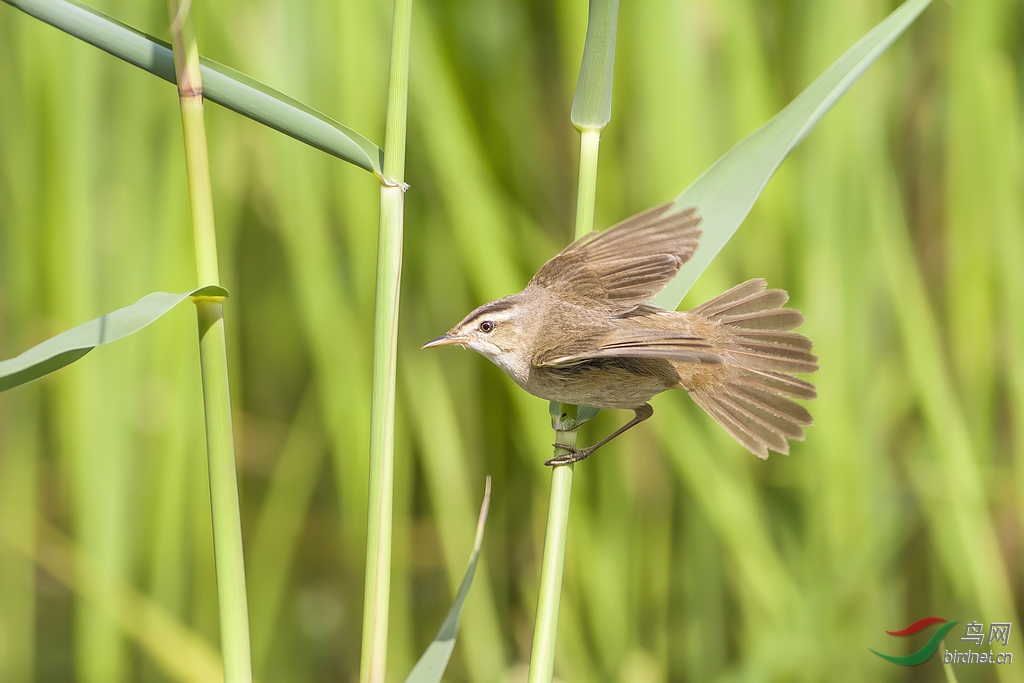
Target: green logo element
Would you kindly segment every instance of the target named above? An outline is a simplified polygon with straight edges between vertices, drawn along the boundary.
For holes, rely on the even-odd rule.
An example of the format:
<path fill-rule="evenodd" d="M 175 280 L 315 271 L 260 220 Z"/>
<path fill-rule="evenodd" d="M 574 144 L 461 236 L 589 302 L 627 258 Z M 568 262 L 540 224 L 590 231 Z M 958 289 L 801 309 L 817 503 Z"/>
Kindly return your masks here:
<path fill-rule="evenodd" d="M 948 622 L 944 619 L 937 617 L 925 617 L 898 631 L 886 631 L 890 635 L 903 637 L 915 634 L 937 623 L 945 624 L 937 630 L 925 645 L 915 652 L 905 656 L 893 656 L 884 654 L 871 649 L 873 653 L 880 657 L 898 665 L 909 666 L 919 665 L 930 659 L 937 649 L 942 639 L 950 629 L 958 623 L 957 621 Z"/>

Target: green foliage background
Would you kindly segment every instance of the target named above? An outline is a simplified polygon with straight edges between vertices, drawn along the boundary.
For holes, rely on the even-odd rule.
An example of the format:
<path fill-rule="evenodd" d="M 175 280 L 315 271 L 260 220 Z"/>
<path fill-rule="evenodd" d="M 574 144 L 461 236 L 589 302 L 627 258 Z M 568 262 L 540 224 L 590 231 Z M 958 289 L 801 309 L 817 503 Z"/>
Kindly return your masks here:
<path fill-rule="evenodd" d="M 757 462 L 680 394 L 657 398 L 655 418 L 577 468 L 556 674 L 569 681 L 936 681 L 942 676 L 938 659 L 908 670 L 871 656 L 868 647 L 900 655 L 919 646 L 883 634 L 923 616 L 1020 624 L 1024 514 L 1024 224 L 1021 175 L 1024 1 L 959 2 L 933 5 L 784 164 L 740 232 L 693 289 L 690 307 L 751 276 L 789 290 L 821 358 L 814 426 L 792 455 Z M 465 567 L 485 473 L 495 478 L 488 534 L 448 681 L 524 681 L 536 596 L 552 440 L 545 403 L 527 396 L 476 355 L 417 350 L 476 305 L 519 289 L 534 270 L 571 238 L 577 152 L 569 112 L 585 31 L 585 1 L 423 0 L 414 14 L 405 262 L 400 361 L 391 668 L 400 681 L 439 625 Z M 377 179 L 214 106 L 207 115 L 228 318 L 255 671 L 262 681 L 354 680 L 358 664 L 365 519 Z M 184 306 L 147 330 L 45 379 L 0 395 L 0 681 L 215 680 L 216 604 L 194 315 Z M 4 6 L 0 8 L 0 358 L 155 290 L 184 292 L 195 285 L 179 118 L 174 88 Z M 721 153 L 772 115 L 895 6 L 895 2 L 648 0 L 621 7 L 613 119 L 603 136 L 596 216 L 600 228 L 677 194 Z M 230 1 L 195 5 L 201 50 L 383 141 L 390 2 Z M 105 0 L 96 7 L 155 35 L 167 32 L 164 4 Z M 960 681 L 1024 681 L 1017 667 L 955 667 Z M 582 434 L 586 442 L 627 417 L 606 413 Z M 1007 650 L 1024 657 L 1017 629 Z"/>

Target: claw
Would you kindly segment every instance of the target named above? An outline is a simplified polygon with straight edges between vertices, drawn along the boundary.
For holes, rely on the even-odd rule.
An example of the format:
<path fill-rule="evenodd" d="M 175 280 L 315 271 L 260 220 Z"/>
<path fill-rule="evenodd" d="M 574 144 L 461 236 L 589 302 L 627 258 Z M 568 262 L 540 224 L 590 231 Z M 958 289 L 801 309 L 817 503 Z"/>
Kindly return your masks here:
<path fill-rule="evenodd" d="M 552 466 L 564 464 L 568 464 L 575 461 L 575 457 L 578 451 L 572 446 L 566 444 L 554 443 L 552 445 L 556 452 L 560 449 L 564 452 L 545 461 L 545 466 Z"/>
<path fill-rule="evenodd" d="M 592 448 L 577 449 L 568 445 L 555 443 L 553 447 L 564 449 L 566 453 L 554 457 L 545 461 L 545 466 L 554 466 L 574 463 L 587 458 L 593 450 Z"/>

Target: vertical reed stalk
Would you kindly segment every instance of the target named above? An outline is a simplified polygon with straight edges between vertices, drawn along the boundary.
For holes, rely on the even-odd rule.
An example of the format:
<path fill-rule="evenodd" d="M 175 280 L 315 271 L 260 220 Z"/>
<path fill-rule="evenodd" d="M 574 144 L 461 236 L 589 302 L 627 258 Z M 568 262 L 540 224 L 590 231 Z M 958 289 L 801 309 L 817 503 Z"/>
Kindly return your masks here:
<path fill-rule="evenodd" d="M 405 154 L 408 100 L 408 80 L 412 6 L 412 0 L 395 0 L 394 10 L 385 136 L 384 183 L 381 188 L 377 259 L 372 400 L 371 409 L 370 462 L 368 505 L 367 549 L 360 677 L 361 683 L 383 683 L 386 667 L 390 587 L 394 468 L 394 424 L 396 380 L 397 334 L 403 235 Z"/>
<path fill-rule="evenodd" d="M 552 681 L 559 609 L 574 469 L 574 464 L 553 466 L 538 604 L 528 683 L 548 683 Z M 585 129 L 581 131 L 581 147 L 575 235 L 576 240 L 593 230 L 600 130 Z M 577 406 L 562 404 L 560 414 L 565 416 L 556 427 L 556 456 L 562 444 L 575 449 L 578 433 Z"/>
<path fill-rule="evenodd" d="M 600 130 L 594 129 L 583 129 L 581 133 L 580 166 L 579 171 L 577 208 L 574 238 L 578 239 L 593 230 L 596 195 L 597 169 L 600 138 Z"/>
<path fill-rule="evenodd" d="M 593 230 L 600 132 L 610 120 L 618 0 L 590 0 L 586 40 L 570 118 L 581 134 L 579 174 L 575 235 L 576 240 Z M 571 464 L 553 467 L 536 622 L 528 683 L 550 683 L 553 673 L 559 608 L 574 468 Z M 552 425 L 556 431 L 556 456 L 564 445 L 570 450 L 576 447 L 578 425 L 593 415 L 580 419 L 578 406 L 562 405 L 552 412 Z"/>
<path fill-rule="evenodd" d="M 222 297 L 195 297 L 199 327 L 200 355 L 203 388 L 222 651 L 225 683 L 248 683 L 251 679 L 249 634 L 240 519 L 234 450 Z M 178 0 L 168 0 L 175 65 L 182 120 L 198 282 L 202 286 L 219 284 L 216 238 L 203 111 L 203 99 L 198 50 L 188 0 L 179 5 Z"/>

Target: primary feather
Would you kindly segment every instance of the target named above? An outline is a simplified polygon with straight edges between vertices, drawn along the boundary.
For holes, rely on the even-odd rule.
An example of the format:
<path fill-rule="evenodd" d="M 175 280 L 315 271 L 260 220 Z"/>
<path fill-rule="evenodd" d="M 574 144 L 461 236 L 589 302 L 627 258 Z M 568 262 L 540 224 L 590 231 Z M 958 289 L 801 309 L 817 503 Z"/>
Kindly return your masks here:
<path fill-rule="evenodd" d="M 567 300 L 592 304 L 599 303 L 627 308 L 643 303 L 667 285 L 696 250 L 701 231 L 701 219 L 693 207 L 680 211 L 669 202 L 636 215 L 602 232 L 594 232 L 577 240 L 545 264 L 530 281 L 528 287 L 541 287 Z"/>

